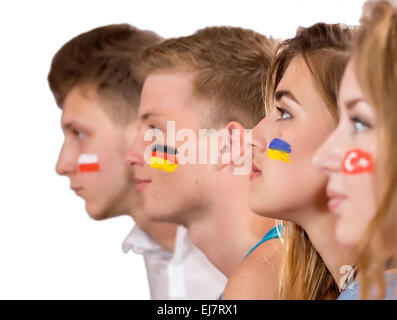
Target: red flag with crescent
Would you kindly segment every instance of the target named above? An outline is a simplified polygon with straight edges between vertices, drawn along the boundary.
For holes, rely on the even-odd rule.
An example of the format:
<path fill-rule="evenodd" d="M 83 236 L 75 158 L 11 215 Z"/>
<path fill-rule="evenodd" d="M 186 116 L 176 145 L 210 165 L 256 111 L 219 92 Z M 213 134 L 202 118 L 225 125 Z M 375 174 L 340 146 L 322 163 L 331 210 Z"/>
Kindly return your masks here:
<path fill-rule="evenodd" d="M 347 153 L 344 158 L 343 163 L 343 169 L 344 173 L 349 174 L 369 173 L 373 171 L 374 163 L 371 154 L 362 150 L 356 149 L 357 150 L 352 150 Z"/>

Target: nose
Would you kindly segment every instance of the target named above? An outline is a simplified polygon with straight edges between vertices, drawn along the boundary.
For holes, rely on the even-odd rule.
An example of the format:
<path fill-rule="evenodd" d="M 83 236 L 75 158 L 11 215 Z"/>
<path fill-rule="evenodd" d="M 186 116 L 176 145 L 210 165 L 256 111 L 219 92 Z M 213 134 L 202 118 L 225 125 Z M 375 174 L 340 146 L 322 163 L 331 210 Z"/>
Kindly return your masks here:
<path fill-rule="evenodd" d="M 124 156 L 124 162 L 129 166 L 143 166 L 145 161 L 143 153 L 138 152 L 139 149 L 137 147 L 137 140 L 136 138 Z"/>
<path fill-rule="evenodd" d="M 64 144 L 61 150 L 56 166 L 56 170 L 57 174 L 62 175 L 70 175 L 76 173 L 77 169 L 77 163 L 76 158 L 72 153 L 68 152 L 68 151 L 65 144 Z"/>
<path fill-rule="evenodd" d="M 319 148 L 318 148 L 313 156 L 312 161 L 313 165 L 324 174 L 328 175 L 334 172 L 340 171 L 342 167 L 342 155 L 343 151 L 340 142 L 344 140 L 338 140 L 337 135 L 337 131 L 334 131 Z"/>
<path fill-rule="evenodd" d="M 266 139 L 263 137 L 253 135 L 252 144 L 251 143 L 252 148 L 257 150 L 258 152 L 263 153 L 266 151 L 267 145 Z"/>
<path fill-rule="evenodd" d="M 264 120 L 261 121 L 261 122 L 257 124 L 252 131 L 252 142 L 251 147 L 261 153 L 265 152 L 267 147 L 267 140 L 264 135 Z"/>

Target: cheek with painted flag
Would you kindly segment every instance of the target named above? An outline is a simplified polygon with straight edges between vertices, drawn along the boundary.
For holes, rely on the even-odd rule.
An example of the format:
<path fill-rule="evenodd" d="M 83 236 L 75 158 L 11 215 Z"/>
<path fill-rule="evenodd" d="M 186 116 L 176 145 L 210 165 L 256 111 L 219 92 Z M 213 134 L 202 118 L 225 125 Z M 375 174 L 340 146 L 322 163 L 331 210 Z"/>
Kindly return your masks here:
<path fill-rule="evenodd" d="M 174 172 L 178 166 L 177 155 L 177 150 L 174 148 L 169 146 L 156 144 L 152 148 L 152 154 L 150 160 L 150 167 L 158 169 L 163 170 L 167 172 Z"/>
<path fill-rule="evenodd" d="M 343 170 L 345 174 L 351 174 L 370 173 L 373 171 L 374 163 L 371 154 L 362 150 L 357 149 L 355 150 L 348 151 L 343 160 Z"/>
<path fill-rule="evenodd" d="M 98 156 L 95 154 L 81 154 L 78 159 L 79 169 L 80 172 L 97 172 L 100 170 Z"/>
<path fill-rule="evenodd" d="M 291 162 L 290 157 L 291 149 L 291 145 L 282 139 L 276 138 L 271 141 L 271 142 L 268 149 L 268 153 L 267 154 L 269 158 L 289 163 Z"/>

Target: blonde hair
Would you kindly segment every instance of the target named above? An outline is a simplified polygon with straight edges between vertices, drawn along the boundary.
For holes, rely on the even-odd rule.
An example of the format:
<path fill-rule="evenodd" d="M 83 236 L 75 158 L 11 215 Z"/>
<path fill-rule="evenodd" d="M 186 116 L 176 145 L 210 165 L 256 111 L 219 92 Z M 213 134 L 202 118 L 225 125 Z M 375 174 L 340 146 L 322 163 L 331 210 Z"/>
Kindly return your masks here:
<path fill-rule="evenodd" d="M 361 283 L 361 299 L 368 299 L 370 290 L 374 284 L 378 287 L 378 298 L 383 298 L 386 292 L 384 274 L 387 262 L 391 255 L 387 246 L 394 237 L 396 222 L 392 220 L 391 210 L 394 203 L 397 190 L 397 169 L 395 162 L 397 151 L 395 144 L 397 140 L 397 12 L 389 1 L 377 1 L 375 2 L 367 2 L 364 6 L 363 15 L 361 19 L 361 25 L 355 39 L 353 53 L 359 83 L 367 98 L 375 110 L 377 119 L 377 129 L 378 151 L 380 156 L 375 174 L 376 182 L 381 184 L 382 188 L 377 195 L 377 210 L 373 219 L 368 225 L 359 242 L 357 249 L 358 258 L 357 262 Z"/>
<path fill-rule="evenodd" d="M 299 28 L 295 37 L 284 41 L 279 45 L 269 71 L 266 83 L 266 108 L 269 113 L 273 107 L 274 95 L 278 85 L 293 58 L 302 55 L 316 82 L 318 89 L 331 113 L 337 122 L 337 95 L 344 70 L 350 57 L 350 48 L 352 36 L 351 30 L 338 24 L 331 24 L 319 23 L 307 28 Z M 291 222 L 284 222 L 283 229 L 283 246 L 282 250 L 279 283 L 279 299 L 328 299 L 336 298 L 339 293 L 338 287 L 332 275 L 327 268 L 320 255 L 314 247 L 305 231 L 299 226 Z"/>
<path fill-rule="evenodd" d="M 212 112 L 211 124 L 235 120 L 240 121 L 246 128 L 251 128 L 265 116 L 265 110 L 261 92 L 263 79 L 265 79 L 277 44 L 274 40 L 251 30 L 235 27 L 209 27 L 198 31 L 189 36 L 169 39 L 146 50 L 143 56 L 149 72 L 171 69 L 195 73 L 193 81 L 193 92 L 196 97 L 213 101 L 218 105 Z"/>

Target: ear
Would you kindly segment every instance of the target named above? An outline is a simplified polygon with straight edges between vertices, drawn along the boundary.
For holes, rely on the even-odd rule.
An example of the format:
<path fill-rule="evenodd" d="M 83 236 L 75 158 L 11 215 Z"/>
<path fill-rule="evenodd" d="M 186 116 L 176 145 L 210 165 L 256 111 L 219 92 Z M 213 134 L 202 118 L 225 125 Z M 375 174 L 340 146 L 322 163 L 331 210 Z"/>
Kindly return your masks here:
<path fill-rule="evenodd" d="M 230 121 L 224 129 L 226 129 L 227 133 L 226 137 L 223 138 L 219 146 L 218 155 L 218 163 L 217 168 L 222 169 L 228 166 L 232 167 L 242 163 L 238 163 L 241 159 L 244 153 L 244 128 L 240 122 L 234 121 Z M 224 159 L 228 161 L 221 161 Z"/>

